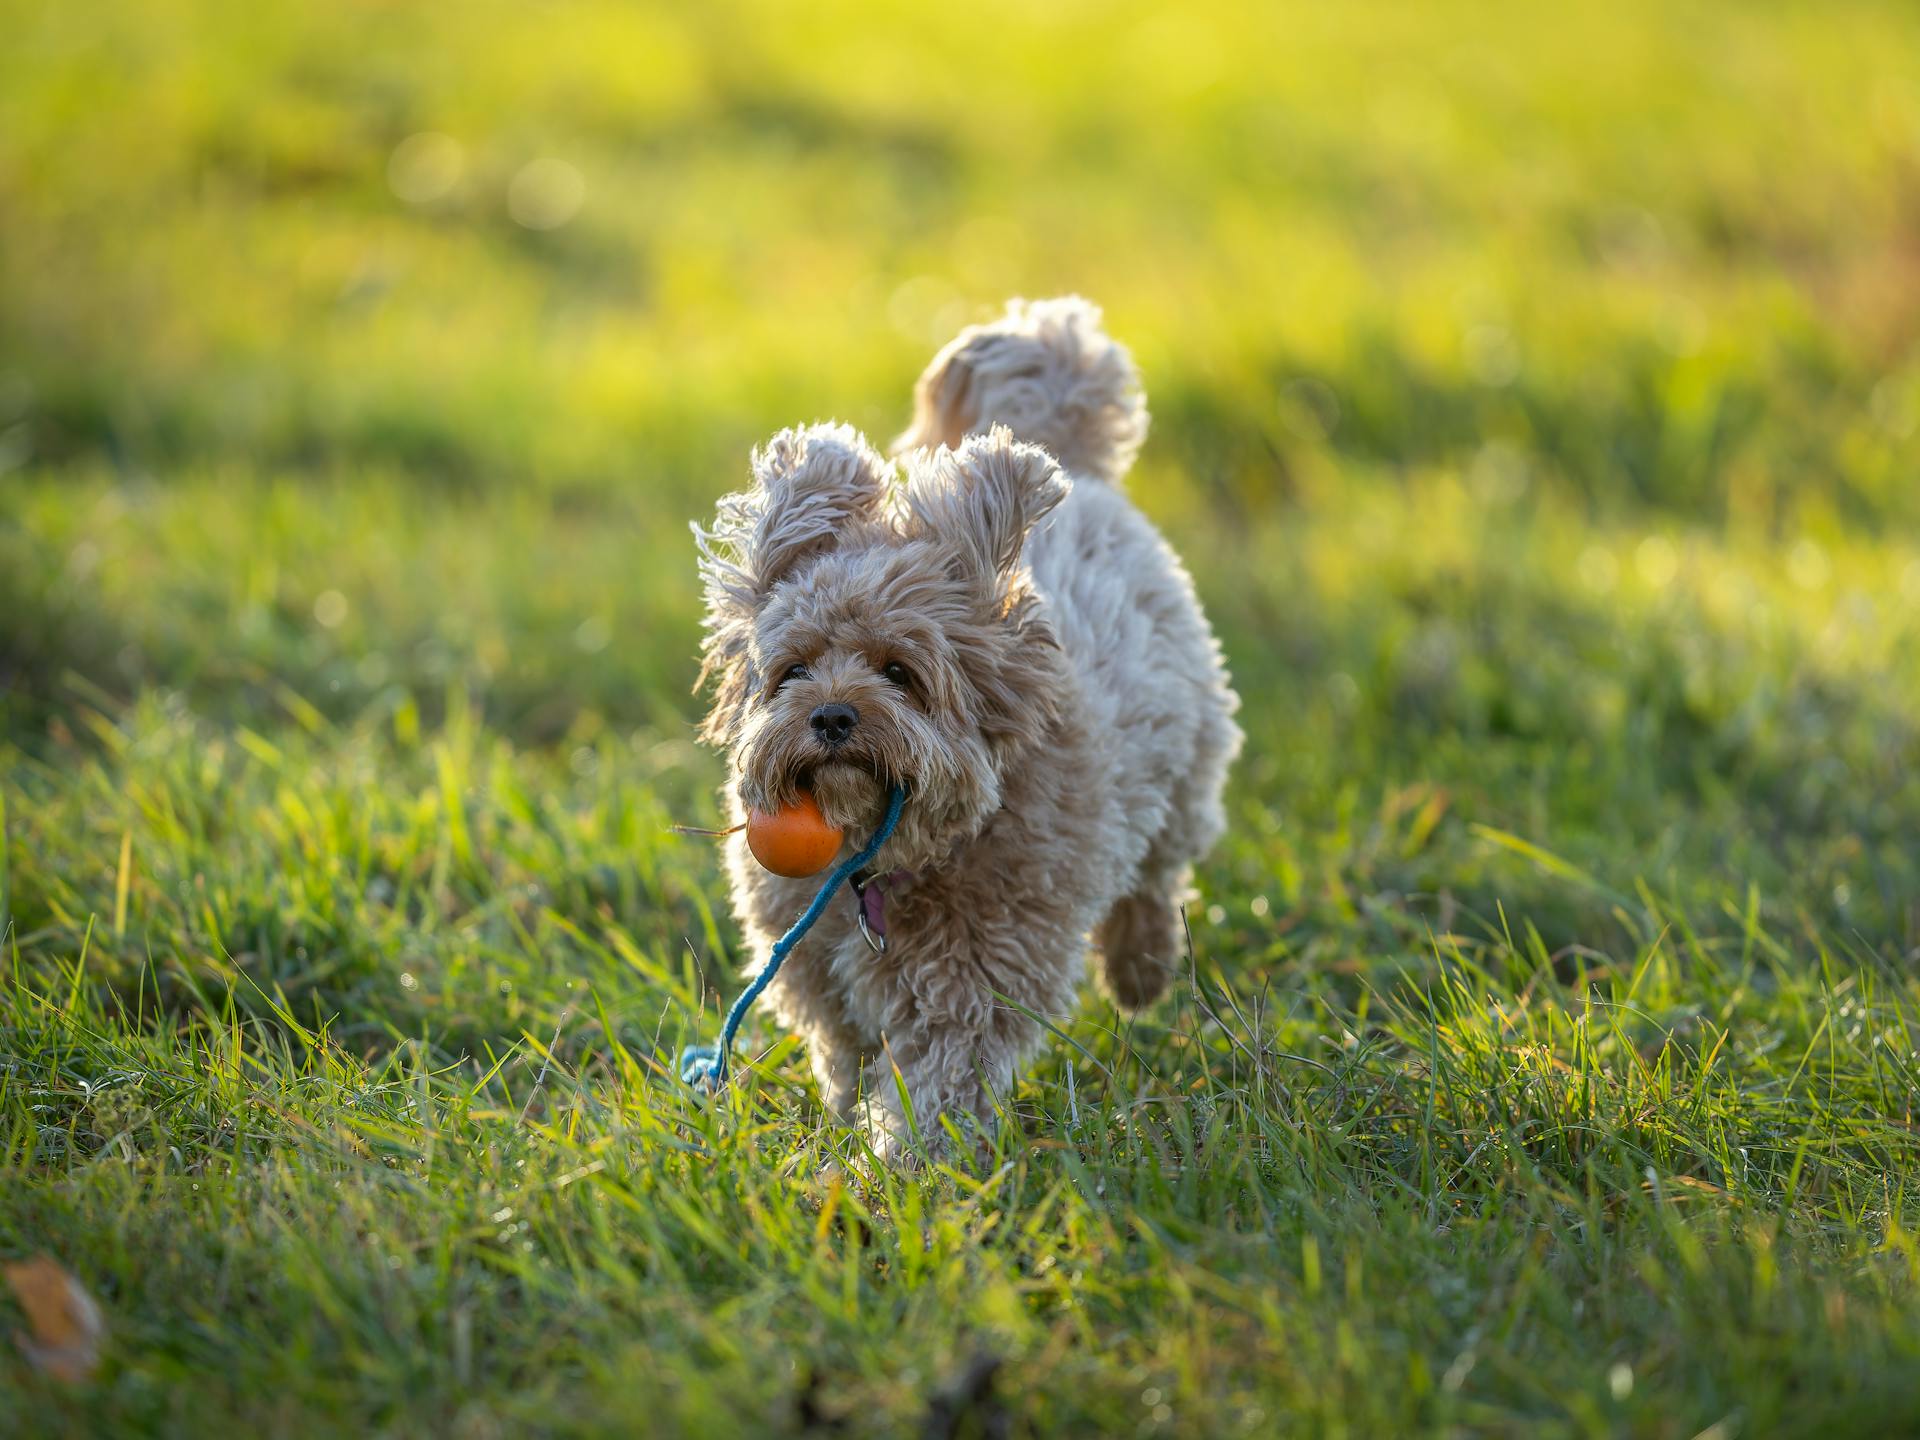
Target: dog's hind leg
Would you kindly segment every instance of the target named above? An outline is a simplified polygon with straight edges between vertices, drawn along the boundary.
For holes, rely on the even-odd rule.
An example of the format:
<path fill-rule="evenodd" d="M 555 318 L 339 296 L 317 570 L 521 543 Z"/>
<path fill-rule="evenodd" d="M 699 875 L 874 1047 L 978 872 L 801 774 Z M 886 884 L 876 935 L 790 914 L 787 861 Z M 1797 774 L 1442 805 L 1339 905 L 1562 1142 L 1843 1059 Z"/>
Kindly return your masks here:
<path fill-rule="evenodd" d="M 1105 985 L 1122 1009 L 1137 1010 L 1150 1004 L 1165 992 L 1178 966 L 1183 949 L 1181 917 L 1173 896 L 1185 892 L 1184 879 L 1180 884 L 1139 889 L 1117 901 L 1095 929 L 1093 938 L 1101 954 Z"/>
<path fill-rule="evenodd" d="M 1219 676 L 1210 703 L 1202 712 L 1192 751 L 1169 794 L 1170 808 L 1141 861 L 1129 892 L 1114 903 L 1091 937 L 1101 953 L 1106 986 L 1122 1009 L 1143 1008 L 1164 993 L 1186 954 L 1186 935 L 1179 906 L 1191 897 L 1192 860 L 1206 853 L 1226 828 L 1222 797 L 1227 769 L 1240 744 L 1240 733 L 1230 718 L 1233 701 Z"/>

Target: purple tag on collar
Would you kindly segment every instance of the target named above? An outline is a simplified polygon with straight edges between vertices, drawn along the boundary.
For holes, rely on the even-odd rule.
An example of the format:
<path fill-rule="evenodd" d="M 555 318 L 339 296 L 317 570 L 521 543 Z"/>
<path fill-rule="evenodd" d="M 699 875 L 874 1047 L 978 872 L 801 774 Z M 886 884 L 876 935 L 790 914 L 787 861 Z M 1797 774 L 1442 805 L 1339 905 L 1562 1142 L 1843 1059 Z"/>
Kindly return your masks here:
<path fill-rule="evenodd" d="M 887 933 L 884 908 L 886 891 L 917 878 L 915 872 L 902 869 L 883 875 L 874 875 L 857 892 L 861 913 L 867 928 L 871 933 L 884 939 Z"/>
<path fill-rule="evenodd" d="M 884 895 L 880 877 L 875 877 L 859 895 L 859 903 L 868 928 L 871 932 L 884 938 L 886 934 L 884 910 Z"/>

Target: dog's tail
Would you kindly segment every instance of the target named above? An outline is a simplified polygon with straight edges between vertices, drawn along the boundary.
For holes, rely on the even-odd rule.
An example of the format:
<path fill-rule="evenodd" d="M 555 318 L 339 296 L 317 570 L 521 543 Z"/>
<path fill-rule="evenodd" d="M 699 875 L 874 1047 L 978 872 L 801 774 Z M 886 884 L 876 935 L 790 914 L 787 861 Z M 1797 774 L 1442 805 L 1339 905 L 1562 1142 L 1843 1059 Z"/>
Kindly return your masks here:
<path fill-rule="evenodd" d="M 1045 447 L 1070 475 L 1120 482 L 1145 439 L 1149 418 L 1137 370 L 1127 349 L 1102 331 L 1100 307 L 1076 295 L 1036 301 L 1010 300 L 1005 316 L 992 323 L 967 327 L 935 356 L 916 384 L 913 424 L 895 443 L 895 452 L 940 446 L 957 447 L 965 436 L 1006 424 L 1018 439 Z"/>

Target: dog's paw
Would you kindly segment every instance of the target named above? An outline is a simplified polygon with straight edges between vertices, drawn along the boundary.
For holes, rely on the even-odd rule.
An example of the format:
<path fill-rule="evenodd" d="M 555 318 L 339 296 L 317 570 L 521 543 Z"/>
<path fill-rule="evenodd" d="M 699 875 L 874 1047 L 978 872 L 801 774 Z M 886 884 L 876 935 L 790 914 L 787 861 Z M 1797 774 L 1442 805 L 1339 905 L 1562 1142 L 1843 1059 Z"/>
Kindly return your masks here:
<path fill-rule="evenodd" d="M 1108 989 L 1119 1007 L 1130 1011 L 1145 1008 L 1166 992 L 1175 974 L 1182 938 L 1179 910 L 1164 897 L 1135 895 L 1121 898 L 1095 929 L 1094 938 L 1102 957 L 1102 971 Z"/>

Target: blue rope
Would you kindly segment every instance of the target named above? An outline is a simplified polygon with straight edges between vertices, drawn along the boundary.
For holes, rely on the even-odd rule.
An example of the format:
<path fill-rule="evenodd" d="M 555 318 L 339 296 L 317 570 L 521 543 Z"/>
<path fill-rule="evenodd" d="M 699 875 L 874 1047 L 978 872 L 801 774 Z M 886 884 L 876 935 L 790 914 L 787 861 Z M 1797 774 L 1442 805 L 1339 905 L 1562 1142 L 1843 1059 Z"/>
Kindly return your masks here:
<path fill-rule="evenodd" d="M 680 1074 L 684 1083 L 713 1091 L 727 1079 L 727 1059 L 738 1030 L 754 1000 L 762 993 L 793 949 L 821 916 L 838 887 L 871 861 L 896 828 L 904 807 L 905 791 L 897 785 L 890 790 L 887 809 L 881 825 L 861 851 L 836 868 L 816 894 L 808 908 L 773 947 L 765 965 L 730 1007 L 717 1045 L 688 1045 L 680 1056 Z"/>

